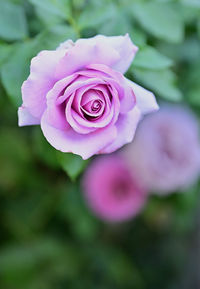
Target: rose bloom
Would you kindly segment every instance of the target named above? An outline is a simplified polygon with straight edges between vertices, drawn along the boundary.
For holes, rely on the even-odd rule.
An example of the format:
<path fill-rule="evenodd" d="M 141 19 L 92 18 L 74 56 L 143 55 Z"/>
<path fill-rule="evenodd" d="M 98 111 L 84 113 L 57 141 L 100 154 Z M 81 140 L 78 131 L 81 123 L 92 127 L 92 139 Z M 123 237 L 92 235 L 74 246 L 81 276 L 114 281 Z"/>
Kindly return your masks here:
<path fill-rule="evenodd" d="M 143 114 L 156 110 L 158 107 L 153 94 L 134 83 L 126 79 L 123 75 L 130 65 L 138 49 L 131 41 L 128 35 L 113 37 L 108 37 L 100 35 L 89 39 L 79 39 L 74 43 L 70 40 L 63 43 L 54 51 L 41 51 L 31 62 L 30 74 L 27 80 L 23 83 L 22 90 L 23 105 L 18 109 L 19 126 L 30 125 L 40 125 L 43 133 L 49 143 L 58 150 L 65 152 L 71 152 L 80 155 L 84 160 L 95 154 L 113 152 L 125 144 L 132 141 L 138 122 Z"/>
<path fill-rule="evenodd" d="M 91 208 L 95 215 L 108 222 L 121 222 L 137 215 L 142 209 L 146 201 L 146 194 L 139 181 L 130 172 L 129 168 L 122 158 L 117 155 L 110 156 L 97 158 L 89 167 L 84 175 L 83 184 L 85 198 L 88 205 Z"/>
<path fill-rule="evenodd" d="M 185 108 L 181 107 L 164 105 L 158 112 L 153 114 L 142 121 L 139 127 L 133 143 L 127 146 L 123 152 L 128 162 L 132 165 L 133 171 L 137 170 L 138 176 L 143 179 L 143 181 L 149 190 L 162 194 L 184 189 L 193 184 L 199 176 L 200 170 L 200 148 L 198 136 L 198 123 L 192 112 Z"/>

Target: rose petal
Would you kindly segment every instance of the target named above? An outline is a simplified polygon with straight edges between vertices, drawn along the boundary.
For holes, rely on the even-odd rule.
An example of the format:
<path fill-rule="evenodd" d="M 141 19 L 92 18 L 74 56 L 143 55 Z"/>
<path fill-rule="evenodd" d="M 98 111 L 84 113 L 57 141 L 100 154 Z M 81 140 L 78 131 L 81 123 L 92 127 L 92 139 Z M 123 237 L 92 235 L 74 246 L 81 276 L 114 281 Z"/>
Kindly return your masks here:
<path fill-rule="evenodd" d="M 73 93 L 69 99 L 66 106 L 65 111 L 65 115 L 66 119 L 71 127 L 75 130 L 75 132 L 82 134 L 87 134 L 92 132 L 96 130 L 96 128 L 90 126 L 90 127 L 85 126 L 82 122 L 84 119 L 84 117 L 79 115 L 72 107 L 72 102 L 73 104 L 75 97 L 76 99 L 76 93 Z M 85 120 L 87 124 L 89 122 Z"/>
<path fill-rule="evenodd" d="M 117 128 L 117 137 L 113 143 L 106 147 L 100 152 L 102 153 L 110 153 L 118 149 L 124 145 L 125 144 L 130 143 L 133 139 L 138 123 L 141 118 L 141 113 L 137 106 L 135 106 L 129 113 L 120 115 L 118 120 L 116 124 L 115 124 Z"/>
<path fill-rule="evenodd" d="M 19 106 L 18 113 L 18 125 L 21 126 L 32 125 L 36 125 L 40 124 L 40 120 L 37 118 L 36 118 L 30 114 L 30 113 L 25 107 L 21 106 L 20 108 Z"/>
<path fill-rule="evenodd" d="M 78 89 L 82 87 L 84 87 L 90 85 L 95 85 L 99 83 L 101 84 L 105 84 L 106 83 L 102 80 L 98 78 L 93 78 L 85 80 L 80 80 L 79 77 L 76 81 L 66 88 L 64 94 L 59 97 L 56 102 L 57 104 L 61 104 L 62 103 L 74 92 Z"/>
<path fill-rule="evenodd" d="M 41 127 L 44 135 L 50 144 L 58 150 L 65 152 L 71 152 L 80 155 L 83 159 L 87 159 L 93 155 L 98 153 L 104 147 L 108 145 L 113 142 L 117 135 L 117 131 L 115 126 L 110 126 L 91 133 L 86 135 L 76 133 L 73 129 L 64 130 L 60 130 L 53 127 L 53 126 L 49 125 L 46 113 L 45 111 L 41 120 Z"/>
<path fill-rule="evenodd" d="M 42 115 L 46 107 L 46 95 L 48 91 L 52 88 L 56 80 L 55 77 L 55 68 L 60 59 L 64 56 L 65 52 L 64 50 L 59 50 L 57 51 L 44 51 L 40 52 L 37 56 L 32 59 L 31 64 L 30 74 L 27 80 L 22 84 L 22 90 L 23 106 L 28 108 L 31 114 L 37 118 L 41 118 Z"/>
<path fill-rule="evenodd" d="M 58 79 L 63 78 L 76 72 L 84 68 L 90 64 L 94 63 L 98 63 L 105 64 L 109 66 L 113 66 L 120 58 L 119 53 L 115 49 L 110 46 L 103 43 L 99 42 L 95 44 L 87 39 L 79 39 L 76 43 L 72 48 L 69 48 L 66 54 L 60 61 L 56 69 L 56 76 Z"/>
<path fill-rule="evenodd" d="M 142 113 L 143 114 L 145 114 L 153 112 L 158 110 L 159 108 L 158 103 L 157 105 L 156 99 L 153 93 L 149 91 L 135 83 L 127 79 L 130 86 L 131 86 L 136 97 L 136 102 L 138 107 Z"/>
<path fill-rule="evenodd" d="M 87 67 L 87 68 L 92 69 L 97 71 L 95 72 L 94 70 L 94 75 L 100 73 L 98 72 L 102 72 L 106 75 L 101 77 L 111 85 L 116 88 L 118 92 L 118 96 L 120 100 L 120 111 L 121 113 L 125 113 L 131 110 L 134 106 L 136 101 L 134 93 L 130 86 L 131 85 L 127 85 L 127 81 L 125 77 L 120 73 L 109 68 L 108 66 L 100 64 L 92 64 Z M 110 76 L 110 79 L 107 77 Z"/>
<path fill-rule="evenodd" d="M 113 65 L 111 67 L 116 70 L 124 74 L 127 70 L 132 62 L 138 50 L 138 47 L 133 44 L 128 34 L 127 34 L 123 36 L 115 36 L 109 37 L 101 35 L 98 35 L 93 38 L 87 39 L 89 40 L 98 43 L 103 43 L 104 45 L 113 47 L 119 54 L 120 55 L 120 59 Z"/>

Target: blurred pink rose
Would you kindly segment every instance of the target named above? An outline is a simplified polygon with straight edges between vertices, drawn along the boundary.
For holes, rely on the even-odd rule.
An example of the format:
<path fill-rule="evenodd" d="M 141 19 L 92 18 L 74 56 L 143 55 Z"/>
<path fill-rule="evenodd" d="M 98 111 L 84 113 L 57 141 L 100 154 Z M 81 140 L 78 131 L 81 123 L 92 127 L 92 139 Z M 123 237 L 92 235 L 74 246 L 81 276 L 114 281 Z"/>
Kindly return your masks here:
<path fill-rule="evenodd" d="M 63 43 L 55 51 L 41 51 L 37 56 L 32 59 L 29 78 L 23 83 L 22 90 L 23 103 L 18 112 L 20 126 L 29 125 L 40 124 L 44 135 L 50 144 L 57 149 L 64 152 L 72 152 L 81 156 L 86 159 L 95 154 L 112 152 L 116 150 L 126 143 L 131 142 L 134 136 L 135 130 L 142 114 L 156 110 L 158 107 L 153 94 L 132 82 L 126 79 L 123 75 L 130 65 L 138 49 L 131 41 L 128 35 L 113 37 L 108 37 L 100 35 L 89 39 L 79 39 L 74 43 L 70 40 Z"/>
<path fill-rule="evenodd" d="M 138 176 L 142 178 L 147 188 L 161 194 L 183 189 L 194 183 L 198 177 L 200 172 L 200 148 L 198 136 L 198 123 L 192 112 L 185 108 L 174 106 L 162 106 L 159 112 L 153 114 L 145 119 L 140 125 L 133 143 L 127 146 L 122 153 L 126 156 L 127 161 L 132 165 L 133 171 L 137 170 Z"/>
<path fill-rule="evenodd" d="M 141 186 L 135 178 L 131 174 L 129 168 L 126 164 L 120 157 L 116 155 L 108 156 L 101 157 L 95 160 L 89 167 L 84 176 L 83 184 L 85 195 L 86 200 L 88 204 L 95 214 L 104 220 L 110 222 L 118 222 L 126 220 L 136 215 L 140 212 L 144 205 L 146 201 L 146 196 L 145 192 Z"/>

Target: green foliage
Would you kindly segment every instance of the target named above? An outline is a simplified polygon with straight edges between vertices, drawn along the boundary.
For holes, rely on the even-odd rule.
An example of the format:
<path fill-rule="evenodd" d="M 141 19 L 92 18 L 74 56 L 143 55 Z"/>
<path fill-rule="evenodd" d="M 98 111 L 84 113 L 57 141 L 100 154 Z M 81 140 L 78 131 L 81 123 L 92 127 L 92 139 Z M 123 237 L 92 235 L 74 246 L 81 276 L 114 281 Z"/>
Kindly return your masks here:
<path fill-rule="evenodd" d="M 29 2 L 35 6 L 37 8 L 42 9 L 43 13 L 47 14 L 46 13 L 50 14 L 55 15 L 65 20 L 68 19 L 68 18 L 70 14 L 70 1 L 68 0 L 42 0 L 44 1 L 36 0 L 29 0 Z"/>
<path fill-rule="evenodd" d="M 183 22 L 179 14 L 178 10 L 180 7 L 167 2 L 160 2 L 152 1 L 142 2 L 138 1 L 131 5 L 131 12 L 135 18 L 145 30 L 154 36 L 165 41 L 176 42 L 182 42 L 184 35 L 184 29 Z"/>
<path fill-rule="evenodd" d="M 84 200 L 81 177 L 88 164 L 78 156 L 67 153 L 58 152 L 48 144 L 39 127 L 17 128 L 17 108 L 21 103 L 21 85 L 29 74 L 31 58 L 44 49 L 55 49 L 62 42 L 69 38 L 75 40 L 80 37 L 90 37 L 96 34 L 117 35 L 128 33 L 135 44 L 139 46 L 139 50 L 127 74 L 130 79 L 153 91 L 159 102 L 163 100 L 179 102 L 194 109 L 199 119 L 200 107 L 200 0 L 37 0 L 0 0 L 0 177 L 0 289 L 83 289 L 87 288 L 100 289 L 152 289 L 195 288 L 195 270 L 199 265 L 195 257 L 198 248 L 195 220 L 199 202 L 199 184 L 181 194 L 175 194 L 166 198 L 151 197 L 143 213 L 135 219 L 126 224 L 110 225 L 102 222 L 92 215 Z"/>
<path fill-rule="evenodd" d="M 9 58 L 7 62 L 4 63 L 1 69 L 2 84 L 3 84 L 8 94 L 8 95 L 15 106 L 18 107 L 21 103 L 21 86 L 23 82 L 27 77 L 29 72 L 29 69 L 26 63 L 27 61 L 30 62 L 30 60 L 34 55 L 34 41 L 29 41 L 31 42 L 27 42 L 13 45 L 13 52 Z"/>
<path fill-rule="evenodd" d="M 149 70 L 133 68 L 132 71 L 135 78 L 146 86 L 150 89 L 154 91 L 163 98 L 170 101 L 180 101 L 182 97 L 181 91 L 176 87 L 177 78 L 175 74 L 171 71 L 166 69 L 162 70 Z"/>
<path fill-rule="evenodd" d="M 134 60 L 134 67 L 138 67 L 139 68 L 156 70 L 163 69 L 171 67 L 173 63 L 172 60 L 161 54 L 155 49 L 154 48 L 149 46 L 146 46 L 140 50 L 139 51 L 136 55 L 135 59 Z"/>
<path fill-rule="evenodd" d="M 25 12 L 22 6 L 17 5 L 9 1 L 5 1 L 1 0 L 0 3 L 0 9 L 1 13 L 0 22 L 0 37 L 6 40 L 10 41 L 14 40 L 23 39 L 28 36 L 27 35 L 27 20 L 26 22 Z"/>
<path fill-rule="evenodd" d="M 73 181 L 77 178 L 77 176 L 81 173 L 88 163 L 88 161 L 84 161 L 80 156 L 69 153 L 62 153 L 58 152 L 57 154 L 58 160 L 60 164 L 63 169 Z"/>

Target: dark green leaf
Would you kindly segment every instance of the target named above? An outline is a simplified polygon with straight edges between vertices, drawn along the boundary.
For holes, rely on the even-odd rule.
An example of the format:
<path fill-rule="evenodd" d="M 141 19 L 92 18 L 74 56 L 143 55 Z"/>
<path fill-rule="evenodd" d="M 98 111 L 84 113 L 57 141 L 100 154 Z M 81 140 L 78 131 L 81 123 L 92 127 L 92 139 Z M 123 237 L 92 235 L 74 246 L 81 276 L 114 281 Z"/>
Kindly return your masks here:
<path fill-rule="evenodd" d="M 58 152 L 58 158 L 59 162 L 63 169 L 72 180 L 75 180 L 78 176 L 81 173 L 88 163 L 89 162 L 84 160 L 79 156 L 74 154 L 68 153 L 64 153 Z"/>

